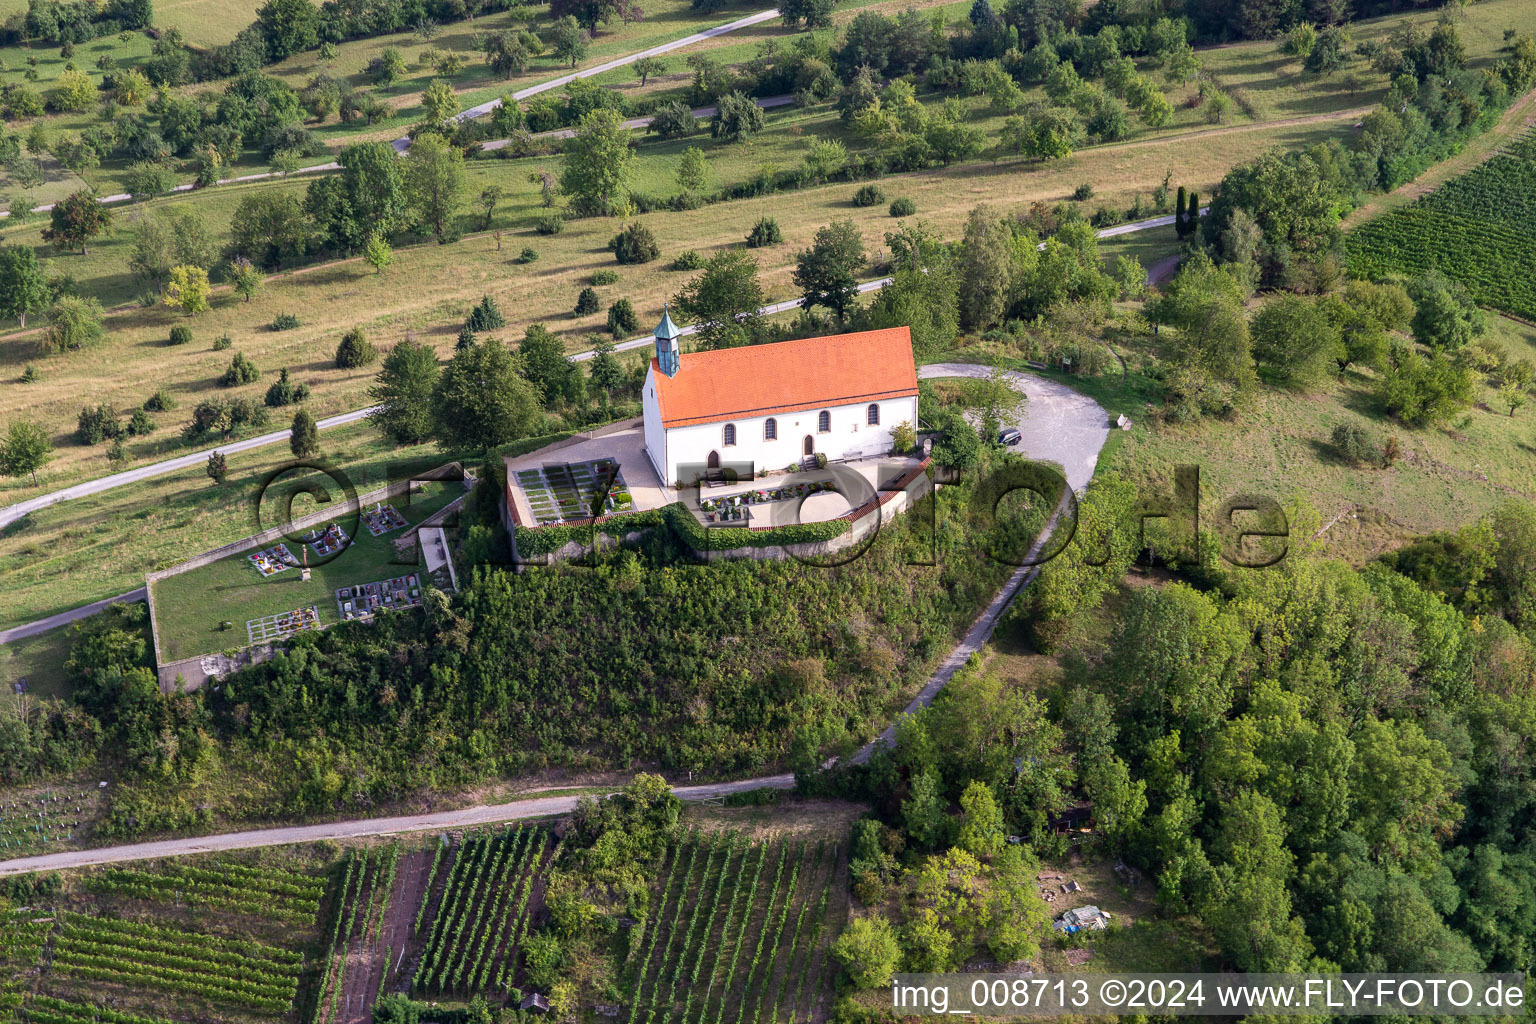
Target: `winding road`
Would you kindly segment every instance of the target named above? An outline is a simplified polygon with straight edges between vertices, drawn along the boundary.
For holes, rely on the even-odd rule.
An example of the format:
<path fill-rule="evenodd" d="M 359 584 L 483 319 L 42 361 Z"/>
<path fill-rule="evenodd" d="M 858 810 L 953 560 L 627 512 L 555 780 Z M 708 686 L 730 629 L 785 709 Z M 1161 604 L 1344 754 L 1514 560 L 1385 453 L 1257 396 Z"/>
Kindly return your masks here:
<path fill-rule="evenodd" d="M 454 828 L 570 813 L 579 797 L 566 794 L 410 816 L 367 819 L 265 829 L 66 852 L 0 861 L 0 875 L 230 850 Z M 1054 381 L 1014 371 L 1007 372 L 1027 397 L 1017 426 L 1024 436 L 1023 455 L 1063 466 L 1074 492 L 1087 487 L 1109 430 L 1107 413 L 1098 403 Z M 1013 599 L 1037 576 L 1039 566 L 1025 565 L 1016 569 L 904 710 L 907 715 L 925 707 L 988 640 Z M 792 789 L 794 776 L 781 774 L 729 782 L 672 788 L 682 800 L 700 801 L 758 788 Z M 949 363 L 920 367 L 921 378 L 987 376 L 991 367 Z M 1071 498 L 1066 494 L 1025 560 L 1031 562 L 1048 542 Z M 854 765 L 866 762 L 879 747 L 894 744 L 894 723 L 849 759 Z"/>

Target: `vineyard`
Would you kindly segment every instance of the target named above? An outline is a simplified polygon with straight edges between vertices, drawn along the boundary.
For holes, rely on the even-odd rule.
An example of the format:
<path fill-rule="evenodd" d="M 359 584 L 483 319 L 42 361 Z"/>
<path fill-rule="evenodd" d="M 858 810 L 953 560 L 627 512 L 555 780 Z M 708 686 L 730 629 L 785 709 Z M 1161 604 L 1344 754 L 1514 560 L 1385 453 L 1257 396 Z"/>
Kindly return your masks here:
<path fill-rule="evenodd" d="M 703 833 L 694 828 L 667 853 L 648 919 L 632 931 L 623 967 L 630 993 L 627 1024 L 796 1024 L 824 1017 L 821 995 L 829 986 L 833 967 L 826 948 L 840 926 L 830 919 L 832 896 L 841 871 L 842 844 L 827 840 L 786 840 L 751 843 L 732 830 Z"/>
<path fill-rule="evenodd" d="M 474 992 L 505 1000 L 515 986 L 519 961 L 531 924 L 531 901 L 541 876 L 559 849 L 551 847 L 549 830 L 539 826 L 521 826 L 470 834 L 450 857 L 439 851 L 431 866 L 429 878 L 416 913 L 414 931 L 422 944 L 420 957 L 411 980 L 411 992 L 420 995 L 466 995 Z M 429 912 L 434 895 L 431 879 L 445 871 L 434 914 Z"/>
<path fill-rule="evenodd" d="M 1361 226 L 1348 237 L 1348 267 L 1355 275 L 1372 276 L 1388 273 L 1418 274 L 1434 268 L 1465 284 L 1477 303 L 1536 322 L 1536 135 L 1527 134 L 1481 165 L 1409 205 Z"/>
<path fill-rule="evenodd" d="M 40 894 L 29 907 L 12 907 L 0 902 L 0 1022 L 23 1021 L 35 1024 L 164 1024 L 172 1017 L 217 1020 L 277 1019 L 293 1014 L 307 964 L 302 948 L 311 939 L 326 883 L 322 877 L 284 867 L 214 861 L 99 870 Z"/>

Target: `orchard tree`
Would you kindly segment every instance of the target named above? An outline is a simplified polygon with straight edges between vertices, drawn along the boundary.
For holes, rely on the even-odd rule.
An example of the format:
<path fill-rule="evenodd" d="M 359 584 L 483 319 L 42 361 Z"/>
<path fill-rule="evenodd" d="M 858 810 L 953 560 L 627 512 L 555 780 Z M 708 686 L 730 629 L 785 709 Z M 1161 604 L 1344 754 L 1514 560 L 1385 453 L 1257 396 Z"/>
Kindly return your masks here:
<path fill-rule="evenodd" d="M 206 269 L 194 266 L 177 266 L 172 268 L 163 299 L 167 307 L 179 309 L 189 317 L 207 311 L 210 307 L 211 288 Z"/>
<path fill-rule="evenodd" d="M 711 136 L 716 139 L 731 142 L 745 141 L 761 131 L 767 122 L 763 109 L 752 99 L 737 90 L 718 98 L 716 112 L 711 121 Z"/>
<path fill-rule="evenodd" d="M 458 112 L 459 104 L 450 84 L 440 78 L 430 83 L 423 93 L 422 101 L 428 123 L 439 126 L 450 117 Z"/>
<path fill-rule="evenodd" d="M 385 355 L 381 369 L 368 393 L 375 407 L 369 415 L 370 421 L 387 437 L 400 446 L 419 444 L 431 437 L 433 392 L 440 375 L 436 356 L 431 348 L 408 338 Z"/>
<path fill-rule="evenodd" d="M 393 250 L 387 241 L 377 232 L 369 236 L 364 247 L 363 258 L 366 263 L 374 268 L 377 274 L 393 262 Z"/>
<path fill-rule="evenodd" d="M 831 16 L 836 4 L 836 0 L 784 0 L 778 7 L 784 26 L 791 28 L 795 28 L 802 24 L 809 30 L 829 28 L 832 24 Z"/>
<path fill-rule="evenodd" d="M 264 276 L 259 269 L 246 258 L 237 255 L 231 259 L 229 275 L 233 289 L 248 302 L 264 285 Z"/>
<path fill-rule="evenodd" d="M 53 447 L 46 431 L 39 424 L 15 419 L 10 425 L 0 444 L 0 471 L 11 477 L 30 476 L 33 484 L 37 483 L 36 472 L 52 459 Z"/>
<path fill-rule="evenodd" d="M 901 964 L 902 949 L 895 930 L 887 919 L 877 913 L 852 919 L 844 931 L 830 947 L 830 953 L 844 969 L 856 987 L 866 989 L 880 988 L 889 985 L 894 974 Z"/>
<path fill-rule="evenodd" d="M 690 146 L 684 152 L 676 174 L 677 182 L 688 196 L 703 190 L 707 186 L 709 175 L 709 164 L 702 150 L 696 146 Z"/>
<path fill-rule="evenodd" d="M 100 303 L 93 297 L 85 298 L 69 295 L 60 295 L 47 312 L 49 321 L 44 337 L 44 346 L 52 352 L 63 352 L 83 348 L 94 343 L 101 337 L 103 313 Z"/>
<path fill-rule="evenodd" d="M 433 393 L 434 436 L 443 448 L 485 450 L 509 443 L 527 434 L 540 415 L 539 395 L 535 386 L 518 372 L 516 360 L 497 338 L 491 337 L 457 352 L 436 383 Z"/>
<path fill-rule="evenodd" d="M 608 394 L 623 384 L 625 376 L 622 366 L 614 354 L 612 343 L 605 339 L 594 345 L 594 355 L 590 364 L 590 377 L 594 386 L 598 387 Z"/>
<path fill-rule="evenodd" d="M 550 0 L 550 15 L 557 19 L 569 16 L 590 33 L 595 34 L 598 26 L 609 21 L 618 11 L 618 0 Z"/>
<path fill-rule="evenodd" d="M 560 181 L 560 188 L 572 198 L 572 205 L 579 213 L 607 215 L 628 204 L 628 198 L 634 174 L 635 159 L 629 143 L 629 132 L 622 127 L 623 116 L 616 110 L 604 107 L 591 110 L 582 116 L 573 138 L 567 143 Z"/>
<path fill-rule="evenodd" d="M 504 191 L 500 185 L 492 184 L 482 190 L 478 198 L 478 204 L 483 211 L 484 215 L 482 230 L 490 229 L 493 213 L 497 205 L 503 197 Z"/>
<path fill-rule="evenodd" d="M 633 72 L 640 80 L 643 88 L 650 76 L 664 74 L 668 68 L 667 62 L 660 57 L 652 56 L 646 56 L 635 60 L 631 66 Z"/>
<path fill-rule="evenodd" d="M 50 294 L 46 275 L 32 248 L 27 246 L 9 245 L 0 248 L 0 317 L 17 320 L 21 328 L 25 328 L 27 315 L 44 311 L 49 304 Z"/>
<path fill-rule="evenodd" d="M 812 247 L 797 254 L 796 268 L 792 280 L 802 291 L 806 309 L 819 305 L 829 307 L 842 322 L 857 294 L 857 272 L 864 264 L 866 257 L 861 236 L 851 220 L 845 220 L 822 227 L 815 236 Z"/>
<path fill-rule="evenodd" d="M 590 34 L 582 28 L 574 17 L 568 15 L 559 19 L 551 29 L 551 39 L 556 56 L 563 61 L 568 61 L 570 67 L 574 68 L 587 54 L 590 42 Z"/>
<path fill-rule="evenodd" d="M 206 466 L 206 474 L 217 484 L 222 484 L 227 476 L 228 468 L 226 456 L 221 451 L 215 450 L 209 454 Z"/>
<path fill-rule="evenodd" d="M 746 344 L 761 323 L 761 309 L 767 301 L 758 278 L 759 265 L 756 260 L 739 250 L 726 249 L 710 259 L 701 274 L 674 297 L 673 304 L 682 315 L 696 325 L 703 349 L 713 349 Z"/>
<path fill-rule="evenodd" d="M 440 245 L 453 239 L 452 221 L 457 212 L 464 186 L 463 154 L 436 134 L 428 133 L 418 137 L 409 149 L 407 156 L 407 177 L 412 203 L 420 220 L 429 227 Z"/>
<path fill-rule="evenodd" d="M 78 247 L 82 255 L 88 254 L 88 242 L 108 228 L 111 223 L 111 212 L 100 203 L 94 193 L 87 191 L 80 191 L 70 195 L 55 205 L 50 214 L 50 227 L 43 230 L 42 237 L 62 250 L 72 250 Z"/>

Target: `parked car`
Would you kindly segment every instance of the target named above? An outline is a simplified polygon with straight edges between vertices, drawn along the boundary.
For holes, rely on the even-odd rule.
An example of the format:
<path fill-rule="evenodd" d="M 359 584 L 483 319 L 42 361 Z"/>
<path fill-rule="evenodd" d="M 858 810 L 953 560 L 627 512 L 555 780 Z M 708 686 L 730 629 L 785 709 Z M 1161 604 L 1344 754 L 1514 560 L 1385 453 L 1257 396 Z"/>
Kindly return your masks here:
<path fill-rule="evenodd" d="M 998 438 L 998 443 L 1007 446 L 1013 446 L 1017 445 L 1021 442 L 1022 438 L 1021 432 L 1016 428 L 1006 428 L 999 433 Z"/>

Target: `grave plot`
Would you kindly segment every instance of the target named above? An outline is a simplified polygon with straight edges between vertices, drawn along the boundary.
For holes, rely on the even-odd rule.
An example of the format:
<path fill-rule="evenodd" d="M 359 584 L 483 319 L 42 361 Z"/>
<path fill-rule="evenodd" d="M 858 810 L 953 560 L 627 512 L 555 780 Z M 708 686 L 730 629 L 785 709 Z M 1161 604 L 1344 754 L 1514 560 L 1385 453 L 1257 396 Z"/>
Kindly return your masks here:
<path fill-rule="evenodd" d="M 343 621 L 368 618 L 380 610 L 390 610 L 417 607 L 422 603 L 422 590 L 419 578 L 415 573 L 386 580 L 339 588 L 335 592 L 338 614 Z"/>
<path fill-rule="evenodd" d="M 322 528 L 304 535 L 303 540 L 312 547 L 317 555 L 323 557 L 328 556 L 344 548 L 349 544 L 351 539 L 343 528 L 338 523 L 331 523 Z"/>
<path fill-rule="evenodd" d="M 252 645 L 277 641 L 303 630 L 317 630 L 322 628 L 317 606 L 310 606 L 305 608 L 301 608 L 248 620 L 247 625 L 249 641 Z"/>
<path fill-rule="evenodd" d="M 374 509 L 362 511 L 360 516 L 364 525 L 372 536 L 379 536 L 385 533 L 408 526 L 407 521 L 392 505 L 376 505 Z"/>
<path fill-rule="evenodd" d="M 264 550 L 250 554 L 248 560 L 264 578 L 299 565 L 299 561 L 284 544 L 280 543 Z"/>

